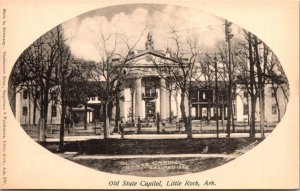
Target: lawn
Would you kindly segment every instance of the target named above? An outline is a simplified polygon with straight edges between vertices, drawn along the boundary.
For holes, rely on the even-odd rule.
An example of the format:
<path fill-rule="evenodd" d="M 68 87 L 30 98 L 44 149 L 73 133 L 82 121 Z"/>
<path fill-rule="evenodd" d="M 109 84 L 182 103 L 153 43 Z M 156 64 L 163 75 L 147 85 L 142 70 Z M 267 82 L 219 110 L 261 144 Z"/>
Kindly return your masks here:
<path fill-rule="evenodd" d="M 110 173 L 142 176 L 171 176 L 204 171 L 224 164 L 232 160 L 251 149 L 261 141 L 259 139 L 239 138 L 202 138 L 196 139 L 149 139 L 145 140 L 137 139 L 109 139 L 105 140 L 101 139 L 82 141 L 67 142 L 63 152 L 57 152 L 58 142 L 44 143 L 43 146 L 49 150 L 65 158 L 88 167 L 101 171 Z M 130 156 L 130 158 L 119 158 L 119 156 Z M 149 155 L 149 157 L 140 157 L 144 155 Z M 163 156 L 157 158 L 151 156 Z M 183 154 L 189 154 L 188 156 Z"/>
<path fill-rule="evenodd" d="M 259 139 L 239 138 L 218 138 L 220 139 L 212 138 L 202 138 L 196 139 L 197 138 L 193 139 L 126 139 L 106 139 L 108 140 L 98 139 L 82 141 L 67 142 L 64 148 L 64 152 L 77 152 L 81 154 L 92 155 L 131 155 L 154 154 L 182 154 L 205 153 L 222 153 L 229 154 L 241 149 L 254 142 L 259 142 Z M 54 142 L 49 143 L 44 143 L 43 146 L 53 152 L 57 152 L 58 143 Z"/>
<path fill-rule="evenodd" d="M 150 158 L 146 159 L 144 158 L 122 159 L 76 159 L 76 157 L 70 160 L 83 165 L 100 171 L 112 173 L 116 174 L 131 175 L 147 177 L 156 177 L 171 176 L 192 173 L 199 172 L 213 168 L 221 165 L 233 160 L 233 158 L 213 157 L 214 158 L 206 157 L 199 157 L 177 158 Z"/>

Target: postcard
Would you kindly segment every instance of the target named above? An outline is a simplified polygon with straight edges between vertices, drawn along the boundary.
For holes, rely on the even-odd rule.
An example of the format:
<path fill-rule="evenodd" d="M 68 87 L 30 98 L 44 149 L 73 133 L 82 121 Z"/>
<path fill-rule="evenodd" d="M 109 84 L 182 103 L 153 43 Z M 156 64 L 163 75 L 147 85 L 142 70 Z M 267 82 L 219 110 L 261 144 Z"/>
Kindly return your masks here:
<path fill-rule="evenodd" d="M 295 1 L 136 1 L 8 1 L 2 0 L 1 7 L 1 163 L 1 188 L 12 189 L 141 189 L 299 189 L 299 6 Z"/>

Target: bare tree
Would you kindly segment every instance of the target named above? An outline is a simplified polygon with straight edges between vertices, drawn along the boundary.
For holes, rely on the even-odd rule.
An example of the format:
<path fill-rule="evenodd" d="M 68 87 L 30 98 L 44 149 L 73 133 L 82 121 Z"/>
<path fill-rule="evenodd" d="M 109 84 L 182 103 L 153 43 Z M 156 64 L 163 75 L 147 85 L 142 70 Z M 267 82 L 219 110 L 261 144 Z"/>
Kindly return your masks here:
<path fill-rule="evenodd" d="M 100 38 L 96 45 L 99 52 L 100 61 L 93 66 L 93 70 L 91 72 L 91 80 L 98 83 L 98 94 L 103 104 L 105 109 L 104 138 L 108 138 L 110 133 L 110 117 L 111 107 L 119 96 L 120 92 L 120 84 L 122 80 L 127 74 L 126 69 L 129 65 L 129 60 L 133 49 L 136 45 L 140 38 L 132 45 L 129 44 L 128 39 L 123 36 L 119 34 L 110 34 L 106 35 L 104 34 L 100 34 Z"/>
<path fill-rule="evenodd" d="M 44 143 L 45 139 L 45 132 L 47 124 L 48 109 L 48 105 L 53 98 L 50 96 L 50 92 L 56 89 L 57 79 L 58 64 L 60 60 L 59 47 L 57 43 L 57 39 L 58 35 L 56 28 L 55 28 L 50 31 L 42 36 L 37 40 L 28 48 L 23 52 L 21 56 L 18 60 L 13 73 L 19 76 L 16 78 L 12 78 L 12 83 L 16 87 L 18 87 L 18 92 L 25 89 L 31 93 L 31 97 L 34 101 L 34 111 L 36 107 L 40 111 L 39 128 L 39 141 Z M 57 95 L 53 97 L 57 99 Z M 35 119 L 35 112 L 34 117 Z"/>
<path fill-rule="evenodd" d="M 232 29 L 229 27 L 233 24 L 225 19 L 225 38 L 228 45 L 228 83 L 228 99 L 227 103 L 228 107 L 227 122 L 227 136 L 230 137 L 230 128 L 232 121 L 233 123 L 232 116 L 232 99 L 232 70 L 231 45 L 231 39 L 233 36 L 233 34 L 231 34 Z"/>
<path fill-rule="evenodd" d="M 196 72 L 200 72 L 201 75 L 202 73 L 203 78 L 203 82 L 202 80 L 198 80 L 198 83 L 201 88 L 207 91 L 209 91 L 213 89 L 212 87 L 214 83 L 214 72 L 215 74 L 214 65 L 214 61 L 209 54 L 210 53 L 206 53 L 204 57 L 198 56 L 200 65 L 200 70 Z M 207 124 L 210 124 L 211 118 L 211 110 L 212 100 L 210 99 L 208 99 L 207 118 Z"/>
<path fill-rule="evenodd" d="M 198 44 L 197 38 L 189 39 L 183 39 L 174 28 L 171 28 L 171 35 L 170 39 L 174 42 L 174 49 L 175 50 L 171 51 L 170 58 L 163 59 L 159 59 L 152 57 L 152 60 L 161 78 L 170 83 L 171 78 L 176 88 L 180 90 L 181 100 L 180 105 L 181 115 L 186 129 L 187 137 L 192 139 L 192 132 L 191 109 L 191 99 L 190 92 L 193 86 L 193 82 L 198 76 L 196 70 L 199 68 L 196 66 L 198 54 L 200 54 Z M 188 103 L 188 109 L 185 105 L 186 99 Z M 188 111 L 186 114 L 186 109 Z"/>
<path fill-rule="evenodd" d="M 59 138 L 60 142 L 59 144 L 59 148 L 62 152 L 64 145 L 65 122 L 66 117 L 67 101 L 67 88 L 69 84 L 68 84 L 71 80 L 70 78 L 74 77 L 72 74 L 72 69 L 71 65 L 74 59 L 71 59 L 71 53 L 69 49 L 65 44 L 66 39 L 64 38 L 63 33 L 63 29 L 60 25 L 55 28 L 56 35 L 54 40 L 56 41 L 56 45 L 58 49 L 57 53 L 58 55 L 58 62 L 56 68 L 55 75 L 57 79 L 57 84 L 56 84 L 59 88 L 59 93 L 61 110 L 60 125 L 60 134 Z"/>
<path fill-rule="evenodd" d="M 267 66 L 265 77 L 267 81 L 267 83 L 270 83 L 272 87 L 272 94 L 274 95 L 278 117 L 278 121 L 279 123 L 282 117 L 282 113 L 281 108 L 279 103 L 280 101 L 284 101 L 285 105 L 286 105 L 289 99 L 289 87 L 288 80 L 278 59 L 273 52 L 270 51 L 268 47 L 264 44 L 264 51 L 269 51 L 269 56 L 264 58 L 265 61 Z M 279 100 L 278 95 L 280 90 L 285 98 L 283 100 Z"/>

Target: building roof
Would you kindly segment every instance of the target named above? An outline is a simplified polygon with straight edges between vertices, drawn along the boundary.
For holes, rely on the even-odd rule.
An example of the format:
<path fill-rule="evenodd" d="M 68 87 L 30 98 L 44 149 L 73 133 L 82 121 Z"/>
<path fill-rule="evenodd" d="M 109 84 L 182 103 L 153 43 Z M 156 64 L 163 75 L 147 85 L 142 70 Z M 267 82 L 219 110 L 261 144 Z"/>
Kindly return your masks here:
<path fill-rule="evenodd" d="M 178 61 L 177 59 L 170 54 L 169 53 L 169 57 L 163 50 L 134 50 L 131 54 L 129 58 L 129 61 L 131 61 L 135 59 L 143 56 L 148 54 L 151 55 L 164 59 L 169 60 L 169 61 L 177 63 Z"/>

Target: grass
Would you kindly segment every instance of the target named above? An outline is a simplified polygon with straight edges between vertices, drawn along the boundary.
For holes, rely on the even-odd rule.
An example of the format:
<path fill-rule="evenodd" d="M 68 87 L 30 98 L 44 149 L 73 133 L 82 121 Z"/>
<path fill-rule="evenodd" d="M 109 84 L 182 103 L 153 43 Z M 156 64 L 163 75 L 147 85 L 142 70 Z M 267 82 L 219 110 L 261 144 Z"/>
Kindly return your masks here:
<path fill-rule="evenodd" d="M 100 159 L 70 159 L 73 161 L 80 164 L 100 171 L 112 173 L 117 174 L 131 175 L 147 177 L 171 176 L 199 172 L 213 168 L 224 164 L 232 160 L 232 158 L 208 158 L 192 157 L 190 158 L 164 158 L 146 159 L 142 158 L 130 159 Z"/>
<path fill-rule="evenodd" d="M 71 142 L 66 143 L 63 154 L 57 152 L 58 144 L 57 142 L 43 143 L 43 146 L 49 150 L 67 159 L 77 163 L 100 171 L 118 174 L 152 177 L 163 176 L 171 176 L 204 171 L 224 164 L 232 160 L 252 148 L 260 142 L 260 139 L 238 138 L 203 138 L 199 139 L 149 139 L 145 140 L 135 139 L 113 139 L 101 140 L 103 139 Z M 159 158 L 139 158 L 140 155 L 181 154 L 194 154 L 198 154 L 202 153 L 209 154 L 223 154 L 218 156 L 198 156 L 178 157 L 174 158 L 166 156 Z M 103 156 L 110 155 L 133 155 L 132 158 L 115 158 L 109 159 L 105 158 L 99 159 L 85 158 L 81 158 L 82 155 L 99 155 Z M 79 154 L 68 154 L 68 152 L 74 152 Z M 229 155 L 232 157 L 227 157 Z"/>
<path fill-rule="evenodd" d="M 77 152 L 82 154 L 93 155 L 131 155 L 154 154 L 182 154 L 205 153 L 211 153 L 228 154 L 232 153 L 237 150 L 239 150 L 253 142 L 258 141 L 247 138 L 234 138 L 230 139 L 226 138 L 203 138 L 199 139 L 149 139 L 145 140 L 139 139 L 109 139 L 105 140 L 101 139 L 97 139 L 84 141 L 66 142 L 63 152 Z M 53 152 L 57 152 L 58 143 L 43 143 L 44 147 Z"/>

